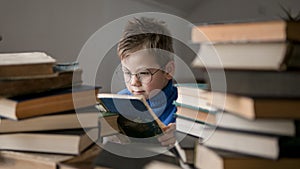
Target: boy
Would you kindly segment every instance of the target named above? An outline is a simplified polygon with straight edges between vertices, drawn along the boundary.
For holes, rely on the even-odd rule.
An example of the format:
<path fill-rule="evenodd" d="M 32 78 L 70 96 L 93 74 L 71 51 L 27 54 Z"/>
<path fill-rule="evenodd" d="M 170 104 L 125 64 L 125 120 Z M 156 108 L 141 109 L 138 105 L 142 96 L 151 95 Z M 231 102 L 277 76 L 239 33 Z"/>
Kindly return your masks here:
<path fill-rule="evenodd" d="M 118 45 L 118 54 L 121 60 L 123 74 L 127 89 L 120 91 L 119 94 L 134 95 L 143 95 L 155 113 L 163 123 L 168 126 L 164 130 L 164 134 L 157 139 L 159 140 L 163 146 L 173 146 L 176 140 L 174 134 L 176 127 L 174 114 L 176 111 L 176 107 L 172 104 L 177 98 L 177 88 L 173 86 L 173 76 L 175 68 L 173 53 L 174 52 L 172 39 L 169 31 L 164 24 L 165 23 L 154 19 L 141 17 L 143 18 L 138 19 L 136 18 L 129 22 L 124 31 L 123 36 Z"/>

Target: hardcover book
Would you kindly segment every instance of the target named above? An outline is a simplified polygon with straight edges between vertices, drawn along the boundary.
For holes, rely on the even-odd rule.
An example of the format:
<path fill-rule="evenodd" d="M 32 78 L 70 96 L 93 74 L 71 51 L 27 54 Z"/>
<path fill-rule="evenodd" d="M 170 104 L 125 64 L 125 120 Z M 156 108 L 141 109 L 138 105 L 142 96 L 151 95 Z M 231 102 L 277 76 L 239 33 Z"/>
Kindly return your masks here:
<path fill-rule="evenodd" d="M 15 77 L 37 76 L 54 74 L 53 67 L 56 62 L 56 60 L 50 56 L 43 52 L 26 52 L 22 53 L 1 53 L 0 56 L 0 78 Z"/>
<path fill-rule="evenodd" d="M 65 71 L 57 72 L 56 71 L 55 76 L 44 76 L 34 77 L 30 76 L 26 78 L 14 78 L 4 79 L 0 80 L 0 96 L 6 97 L 10 97 L 29 94 L 42 92 L 55 89 L 63 88 L 67 88 L 72 86 L 79 85 L 82 83 L 82 70 L 78 69 L 77 70 L 71 71 Z"/>
<path fill-rule="evenodd" d="M 119 114 L 118 123 L 120 130 L 128 136 L 134 138 L 147 138 L 154 137 L 163 133 L 163 130 L 165 126 L 159 119 L 150 107 L 143 96 L 134 96 L 114 94 L 105 93 L 101 93 L 97 95 L 100 103 L 107 111 L 117 113 Z"/>
<path fill-rule="evenodd" d="M 0 133 L 8 133 L 25 132 L 40 131 L 59 130 L 74 129 L 85 128 L 98 127 L 98 119 L 99 111 L 92 107 L 88 107 L 90 108 L 85 108 L 63 112 L 59 112 L 55 114 L 44 115 L 40 116 L 23 119 L 19 120 L 15 120 L 4 118 L 0 118 Z"/>
<path fill-rule="evenodd" d="M 104 112 L 102 111 L 104 110 L 100 111 L 99 124 L 100 128 L 101 132 L 100 130 L 101 137 L 103 137 L 120 133 L 120 130 L 118 125 L 117 120 L 119 116 L 119 114 L 117 113 L 108 112 Z"/>
<path fill-rule="evenodd" d="M 156 115 L 148 104 L 145 98 L 141 95 L 132 96 L 107 93 L 99 93 L 97 97 L 98 97 L 101 105 L 109 112 L 118 113 L 119 115 L 117 121 L 118 127 L 122 133 L 128 137 L 129 145 L 138 143 L 142 143 L 146 146 L 153 145 L 160 146 L 161 143 L 157 140 L 157 137 L 163 134 L 166 126 Z M 184 161 L 186 161 L 186 157 L 184 152 L 178 144 L 179 143 L 175 143 L 174 147 L 169 147 L 171 151 L 173 151 L 178 157 Z"/>
<path fill-rule="evenodd" d="M 299 88 L 300 84 L 300 71 L 283 71 L 279 72 L 275 71 L 258 71 L 236 70 L 225 70 L 209 69 L 208 72 L 203 72 L 203 77 L 209 84 L 209 89 L 218 92 L 226 92 L 234 94 L 249 96 L 258 97 L 281 98 L 300 98 L 300 92 Z M 225 73 L 226 87 L 226 91 L 224 91 L 224 86 L 220 85 L 221 83 L 210 84 L 210 79 L 216 77 L 220 76 L 221 73 Z"/>
<path fill-rule="evenodd" d="M 88 149 L 84 151 L 79 155 L 73 157 L 73 158 L 62 161 L 60 161 L 55 169 L 59 168 L 60 169 L 96 169 L 96 167 L 93 162 L 97 155 L 102 152 L 102 148 L 101 146 L 97 144 L 92 144 Z"/>
<path fill-rule="evenodd" d="M 205 169 L 231 169 L 235 168 L 252 169 L 297 169 L 300 164 L 300 158 L 287 158 L 289 157 L 283 158 L 279 158 L 278 160 L 274 160 L 244 155 L 237 153 L 225 151 L 223 151 L 216 149 L 209 148 L 202 145 L 198 144 L 196 150 L 195 156 L 195 161 L 194 165 L 198 168 Z"/>
<path fill-rule="evenodd" d="M 3 150 L 1 151 L 0 152 L 0 168 L 3 169 L 21 169 L 19 168 L 26 169 L 30 169 L 34 168 L 43 169 L 57 169 L 57 164 L 60 162 L 68 160 L 74 158 L 74 155 L 56 154 L 43 153 L 33 152 L 27 152 L 13 151 Z"/>
<path fill-rule="evenodd" d="M 292 119 L 299 119 L 300 115 L 298 111 L 300 107 L 300 98 L 279 98 L 257 97 L 252 97 L 227 93 L 228 94 L 217 92 L 210 92 L 207 96 L 209 100 L 215 99 L 217 101 L 211 101 L 212 106 L 215 106 L 216 108 L 223 109 L 227 112 L 246 118 L 250 119 L 265 118 L 274 118 L 281 119 L 279 118 Z M 226 97 L 226 100 L 221 100 Z"/>
<path fill-rule="evenodd" d="M 85 129 L 64 130 L 41 132 L 16 133 L 2 134 L 0 136 L 0 143 L 1 141 L 0 149 L 5 150 L 25 151 L 32 152 L 56 153 L 59 154 L 70 154 L 77 155 L 79 154 L 88 147 L 95 142 L 98 138 L 99 131 L 98 128 L 91 128 L 84 130 Z"/>
<path fill-rule="evenodd" d="M 156 152 L 157 148 L 149 149 L 149 145 L 145 146 L 139 145 L 122 144 L 110 142 L 107 142 L 109 143 L 103 145 L 103 151 L 99 153 L 95 160 L 95 166 L 99 167 L 103 167 L 119 169 L 139 169 L 144 167 L 151 162 L 155 160 L 161 161 L 177 165 L 178 167 L 179 163 L 179 160 L 173 155 L 169 153 L 162 147 L 160 148 L 159 152 Z M 167 152 L 165 154 L 161 153 L 163 152 Z"/>
<path fill-rule="evenodd" d="M 192 67 L 206 68 L 210 69 L 214 68 L 223 69 L 246 70 L 267 70 L 280 71 L 282 70 L 300 68 L 300 61 L 299 57 L 300 45 L 299 43 L 285 42 L 265 42 L 263 43 L 228 43 L 206 44 L 201 44 L 199 51 L 192 63 Z"/>
<path fill-rule="evenodd" d="M 272 20 L 269 21 L 255 21 L 243 22 L 227 23 L 205 24 L 199 25 L 192 28 L 192 32 L 191 39 L 192 37 L 192 42 L 197 43 L 205 43 L 210 42 L 214 43 L 219 42 L 256 42 L 285 41 L 287 40 L 300 41 L 300 33 L 299 35 L 300 21 Z"/>
<path fill-rule="evenodd" d="M 96 95 L 98 92 L 99 88 L 85 85 L 78 86 L 74 86 L 73 88 L 67 88 L 57 89 L 35 94 L 18 96 L 7 98 L 3 98 L 5 97 L 0 98 L 0 116 L 12 119 L 21 119 L 43 115 L 49 114 L 53 114 L 59 112 L 70 110 L 77 108 L 81 108 L 96 105 L 97 101 L 96 100 Z"/>
<path fill-rule="evenodd" d="M 197 131 L 199 132 L 192 134 L 199 137 L 200 136 L 202 140 L 201 144 L 208 147 L 228 151 L 248 155 L 264 158 L 273 159 L 277 159 L 283 157 L 300 157 L 299 146 L 300 141 L 300 137 L 290 137 L 269 135 L 256 133 L 252 133 L 221 128 L 212 128 L 208 126 L 202 126 L 202 129 Z"/>

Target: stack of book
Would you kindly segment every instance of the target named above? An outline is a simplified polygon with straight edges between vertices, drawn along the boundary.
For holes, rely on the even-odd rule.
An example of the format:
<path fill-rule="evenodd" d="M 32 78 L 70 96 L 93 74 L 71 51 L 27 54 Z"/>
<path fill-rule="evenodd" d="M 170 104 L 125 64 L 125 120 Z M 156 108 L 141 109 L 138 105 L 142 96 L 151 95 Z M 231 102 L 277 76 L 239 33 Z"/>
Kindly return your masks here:
<path fill-rule="evenodd" d="M 282 70 L 289 68 L 299 67 L 300 59 L 298 58 L 299 54 L 299 48 L 300 36 L 298 30 L 300 26 L 298 21 L 273 20 L 275 21 L 244 22 L 240 23 L 214 24 L 200 25 L 192 28 L 192 42 L 196 43 L 200 43 L 200 47 L 198 55 L 192 63 L 194 67 L 221 68 L 232 69 L 255 70 L 271 70 L 275 71 Z"/>
<path fill-rule="evenodd" d="M 82 71 L 78 68 L 64 66 L 59 66 L 53 58 L 45 53 L 41 52 L 28 52 L 24 53 L 6 53 L 0 54 L 0 84 L 1 88 L 0 95 L 0 160 L 0 166 L 6 166 L 9 168 L 34 165 L 52 168 L 56 168 L 56 163 L 62 161 L 73 158 L 75 155 L 79 155 L 96 141 L 98 137 L 98 111 L 95 107 L 97 102 L 96 98 L 99 88 L 82 84 L 81 77 Z"/>
<path fill-rule="evenodd" d="M 300 33 L 299 35 L 300 22 L 292 21 L 277 20 L 275 21 L 268 21 L 203 25 L 197 27 L 192 30 L 192 41 L 200 44 L 199 52 L 192 64 L 194 70 L 206 70 L 203 77 L 208 86 L 201 84 L 178 84 L 179 97 L 175 103 L 178 107 L 177 116 L 177 130 L 200 137 L 201 141 L 195 148 L 196 155 L 194 165 L 198 168 L 217 168 L 222 169 L 229 168 L 297 168 L 300 163 L 300 142 L 299 133 L 300 105 L 299 81 L 300 77 L 299 64 L 300 55 L 299 51 Z"/>

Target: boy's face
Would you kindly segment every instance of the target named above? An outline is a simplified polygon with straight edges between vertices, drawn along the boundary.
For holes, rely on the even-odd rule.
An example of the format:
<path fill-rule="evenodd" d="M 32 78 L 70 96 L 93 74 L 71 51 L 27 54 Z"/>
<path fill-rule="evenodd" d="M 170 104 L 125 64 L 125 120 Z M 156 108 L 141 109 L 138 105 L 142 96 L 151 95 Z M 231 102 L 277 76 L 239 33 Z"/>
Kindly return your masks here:
<path fill-rule="evenodd" d="M 162 70 L 164 69 L 160 67 L 160 66 L 156 61 L 154 56 L 149 56 L 150 54 L 144 50 L 142 50 L 131 54 L 126 58 L 125 58 L 121 61 L 122 65 L 122 68 L 125 75 L 123 76 L 127 76 L 126 85 L 127 89 L 134 95 L 142 95 L 147 99 L 148 99 L 155 95 L 162 89 L 166 86 L 169 80 L 172 79 L 172 76 Z M 128 77 L 130 78 L 128 81 Z M 139 75 L 134 75 L 137 74 Z M 149 79 L 150 76 L 150 81 Z"/>

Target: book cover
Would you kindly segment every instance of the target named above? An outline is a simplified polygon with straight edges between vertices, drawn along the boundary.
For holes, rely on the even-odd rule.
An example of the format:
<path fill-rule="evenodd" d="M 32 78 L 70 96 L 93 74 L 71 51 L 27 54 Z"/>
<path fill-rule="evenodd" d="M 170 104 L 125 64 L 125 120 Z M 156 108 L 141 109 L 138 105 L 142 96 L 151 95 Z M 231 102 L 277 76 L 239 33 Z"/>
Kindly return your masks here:
<path fill-rule="evenodd" d="M 4 118 L 0 118 L 0 133 L 10 133 L 23 132 L 40 131 L 59 130 L 74 129 L 85 128 L 98 127 L 98 118 L 99 112 L 96 108 L 88 107 L 89 108 L 84 108 L 62 112 L 59 112 L 55 114 L 52 114 L 35 117 L 28 118 L 19 120 L 15 120 Z"/>
<path fill-rule="evenodd" d="M 119 124 L 118 126 L 117 120 L 119 116 L 119 114 L 118 113 L 106 112 L 104 112 L 103 109 L 100 113 L 99 122 L 100 132 L 100 136 L 103 137 L 120 133 Z"/>
<path fill-rule="evenodd" d="M 300 33 L 299 35 L 300 21 L 272 20 L 268 21 L 255 21 L 243 22 L 243 21 L 232 23 L 205 24 L 199 25 L 192 28 L 191 38 L 193 43 L 210 43 L 223 42 L 221 43 L 230 42 L 268 42 L 272 41 L 273 42 L 291 40 L 296 41 L 300 41 Z"/>
<path fill-rule="evenodd" d="M 77 155 L 79 154 L 98 139 L 99 132 L 98 128 L 92 128 L 84 130 L 85 129 L 64 130 L 50 131 L 44 132 L 45 131 L 38 132 L 18 133 L 0 134 L 0 141 L 1 143 L 0 148 L 2 150 L 13 150 L 18 151 L 39 152 L 49 153 L 66 154 L 70 154 Z"/>
<path fill-rule="evenodd" d="M 78 69 L 79 70 L 69 71 L 56 72 L 55 76 L 44 76 L 34 77 L 30 76 L 26 78 L 19 78 L 1 79 L 0 82 L 0 88 L 2 89 L 0 92 L 0 96 L 7 97 L 11 97 L 20 95 L 24 95 L 28 94 L 37 93 L 60 88 L 67 88 L 72 86 L 79 85 L 82 83 L 82 70 Z"/>
<path fill-rule="evenodd" d="M 102 147 L 101 146 L 97 144 L 92 144 L 88 149 L 84 151 L 79 155 L 73 157 L 73 158 L 59 162 L 57 166 L 60 169 L 95 169 L 94 161 L 98 154 L 101 153 L 102 149 Z"/>
<path fill-rule="evenodd" d="M 3 98 L 5 97 L 0 98 L 0 116 L 13 119 L 21 119 L 38 116 L 40 115 L 51 114 L 64 111 L 71 110 L 77 108 L 87 107 L 89 106 L 96 105 L 97 101 L 96 100 L 96 95 L 98 92 L 99 88 L 91 86 L 83 85 L 78 85 L 80 86 L 75 86 L 71 88 L 63 88 L 59 89 L 51 90 L 44 92 L 19 96 L 12 97 L 8 98 Z"/>
<path fill-rule="evenodd" d="M 298 59 L 300 47 L 300 43 L 290 42 L 266 42 L 262 43 L 228 43 L 206 44 L 201 44 L 197 55 L 193 61 L 191 66 L 195 67 L 213 69 L 225 69 L 248 70 L 265 70 L 280 71 L 294 68 L 299 68 L 300 60 Z"/>
<path fill-rule="evenodd" d="M 227 130 L 222 129 L 218 128 L 212 131 L 210 128 L 204 128 L 203 133 L 205 137 L 203 143 L 205 146 L 218 149 L 235 152 L 248 155 L 265 158 L 272 159 L 277 159 L 279 156 L 280 147 L 279 146 L 279 138 L 275 136 L 271 136 L 261 135 L 243 132 Z"/>
<path fill-rule="evenodd" d="M 137 146 L 131 145 L 127 145 L 110 142 L 107 142 L 109 143 L 103 145 L 103 149 L 96 158 L 94 162 L 95 166 L 101 167 L 105 167 L 119 169 L 119 168 L 126 169 L 139 169 L 144 167 L 151 162 L 155 160 L 166 162 L 173 164 L 179 165 L 179 163 L 178 159 L 174 156 L 158 153 L 144 147 L 136 145 Z"/>
<path fill-rule="evenodd" d="M 214 129 L 207 127 L 203 129 L 203 140 L 202 145 L 212 148 L 234 152 L 242 154 L 271 159 L 278 159 L 284 157 L 300 157 L 300 145 L 299 147 L 300 140 L 298 136 L 294 137 L 278 136 L 266 135 L 264 134 L 252 133 L 237 131 L 220 128 Z"/>
<path fill-rule="evenodd" d="M 217 92 L 213 92 L 208 95 L 209 100 L 215 99 L 215 101 L 211 101 L 212 106 L 214 106 L 219 109 L 224 110 L 229 113 L 230 113 L 249 119 L 267 118 L 286 119 L 299 119 L 300 115 L 298 111 L 300 107 L 300 99 L 296 98 L 280 98 L 258 97 L 252 97 L 227 93 L 228 94 Z M 226 97 L 226 101 L 221 99 Z"/>
<path fill-rule="evenodd" d="M 56 60 L 50 56 L 43 52 L 25 52 L 23 53 L 1 53 L 0 56 L 0 76 L 1 78 L 6 77 L 17 77 L 30 76 L 34 76 L 49 75 L 54 73 L 53 68 L 53 67 L 56 62 Z"/>
<path fill-rule="evenodd" d="M 206 147 L 202 145 L 198 144 L 196 150 L 195 157 L 196 155 L 195 165 L 197 168 L 206 169 L 230 169 L 234 168 L 253 169 L 297 169 L 300 164 L 300 158 L 279 158 L 278 160 L 274 160 L 244 155 L 237 153 L 219 150 L 220 149 L 214 149 Z"/>
<path fill-rule="evenodd" d="M 218 92 L 224 92 L 241 95 L 257 97 L 285 98 L 300 98 L 300 92 L 299 88 L 300 84 L 300 71 L 294 70 L 277 72 L 275 71 L 259 71 L 237 70 L 227 70 L 209 69 L 208 71 L 202 72 L 203 77 L 208 84 L 209 85 L 209 89 Z M 224 73 L 225 74 L 226 86 L 226 91 L 224 91 L 224 86 L 220 85 L 223 83 L 218 83 L 210 84 L 210 79 L 212 79 L 219 76 Z"/>
<path fill-rule="evenodd" d="M 176 137 L 180 146 L 185 153 L 186 157 L 186 159 L 185 163 L 193 165 L 194 164 L 195 156 L 195 148 L 197 143 L 198 145 L 199 141 L 199 137 L 194 136 L 189 134 L 177 131 L 176 132 Z"/>
<path fill-rule="evenodd" d="M 54 154 L 46 153 L 30 152 L 10 151 L 1 150 L 0 153 L 0 168 L 3 169 L 21 169 L 19 168 L 26 169 L 38 168 L 41 169 L 57 169 L 57 164 L 60 162 L 74 158 L 74 155 Z"/>

